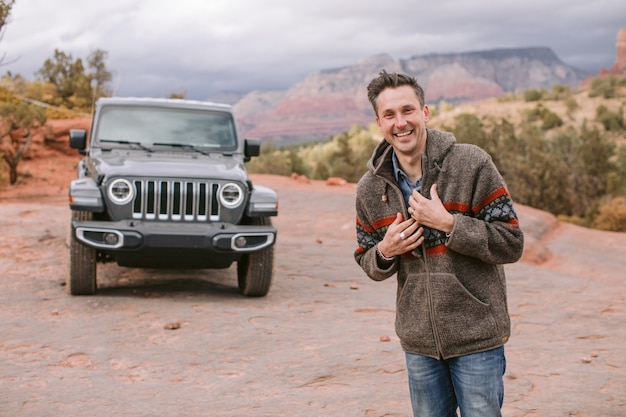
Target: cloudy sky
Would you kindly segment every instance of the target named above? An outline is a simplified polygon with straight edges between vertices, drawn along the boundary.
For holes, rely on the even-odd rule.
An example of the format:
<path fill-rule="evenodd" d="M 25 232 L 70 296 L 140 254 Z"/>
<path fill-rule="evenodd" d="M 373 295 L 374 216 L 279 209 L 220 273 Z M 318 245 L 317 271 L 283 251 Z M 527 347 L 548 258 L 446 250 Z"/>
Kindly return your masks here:
<path fill-rule="evenodd" d="M 97 48 L 108 52 L 107 67 L 113 74 L 112 89 L 120 96 L 139 95 L 164 97 L 174 92 L 185 91 L 188 98 L 203 99 L 218 91 L 236 91 L 284 89 L 302 80 L 310 73 L 353 64 L 374 54 L 387 53 L 397 59 L 432 53 L 464 52 L 500 48 L 538 46 L 550 47 L 567 64 L 593 72 L 612 65 L 616 59 L 615 41 L 620 28 L 626 27 L 626 1 L 622 0 L 435 0 L 322 0 L 308 1 L 286 0 L 17 0 L 0 41 L 0 54 L 4 54 L 2 74 L 10 71 L 33 81 L 45 60 L 52 57 L 56 48 L 75 58 L 85 58 Z"/>

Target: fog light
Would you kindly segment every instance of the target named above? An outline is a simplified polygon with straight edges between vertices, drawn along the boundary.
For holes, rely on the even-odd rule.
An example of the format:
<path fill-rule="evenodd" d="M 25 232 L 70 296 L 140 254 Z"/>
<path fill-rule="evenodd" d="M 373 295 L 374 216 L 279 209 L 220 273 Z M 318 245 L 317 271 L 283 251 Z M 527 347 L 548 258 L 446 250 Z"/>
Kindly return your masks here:
<path fill-rule="evenodd" d="M 245 237 L 241 236 L 240 236 L 235 239 L 235 244 L 238 248 L 242 248 L 246 247 L 247 243 L 247 239 Z"/>
<path fill-rule="evenodd" d="M 117 234 L 113 233 L 105 233 L 104 236 L 104 242 L 109 245 L 116 245 L 119 241 L 119 237 Z"/>

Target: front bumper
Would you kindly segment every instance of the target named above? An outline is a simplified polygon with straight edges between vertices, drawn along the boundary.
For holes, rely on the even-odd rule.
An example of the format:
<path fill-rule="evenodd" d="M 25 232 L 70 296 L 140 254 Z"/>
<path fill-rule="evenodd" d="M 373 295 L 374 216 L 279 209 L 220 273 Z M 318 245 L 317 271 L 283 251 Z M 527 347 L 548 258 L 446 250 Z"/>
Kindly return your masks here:
<path fill-rule="evenodd" d="M 74 237 L 83 244 L 93 248 L 110 252 L 118 252 L 173 249 L 179 250 L 186 249 L 205 252 L 209 254 L 239 254 L 258 251 L 273 245 L 276 238 L 276 229 L 270 225 L 236 225 L 225 223 L 198 224 L 198 223 L 187 224 L 164 222 L 147 222 L 132 220 L 114 222 L 96 221 L 72 221 L 72 228 Z"/>

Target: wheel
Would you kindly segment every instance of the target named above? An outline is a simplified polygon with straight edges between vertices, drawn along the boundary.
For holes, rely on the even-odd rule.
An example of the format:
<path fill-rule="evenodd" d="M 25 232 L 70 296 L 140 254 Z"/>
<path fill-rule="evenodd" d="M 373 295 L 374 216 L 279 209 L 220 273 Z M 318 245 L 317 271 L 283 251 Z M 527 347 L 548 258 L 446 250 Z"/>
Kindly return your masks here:
<path fill-rule="evenodd" d="M 67 283 L 68 291 L 73 295 L 90 295 L 96 293 L 96 250 L 80 243 L 76 239 L 73 234 L 70 236 L 69 249 L 70 268 Z M 85 211 L 72 211 L 72 221 L 76 221 L 91 220 L 93 217 L 93 213 Z"/>
<path fill-rule="evenodd" d="M 243 255 L 241 259 L 237 262 L 238 282 L 239 290 L 242 295 L 253 297 L 258 297 L 265 296 L 268 292 L 270 288 L 273 276 L 273 267 L 274 247 L 271 246 L 260 251 Z M 271 220 L 266 217 L 259 218 L 251 218 L 249 224 L 262 225 L 271 225 Z"/>

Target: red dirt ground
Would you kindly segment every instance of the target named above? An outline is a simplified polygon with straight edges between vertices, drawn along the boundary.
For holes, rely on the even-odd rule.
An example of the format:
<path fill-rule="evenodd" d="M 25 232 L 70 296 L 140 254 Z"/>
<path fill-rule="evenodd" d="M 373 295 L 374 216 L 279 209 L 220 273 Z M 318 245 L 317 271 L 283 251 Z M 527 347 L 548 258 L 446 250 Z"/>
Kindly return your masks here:
<path fill-rule="evenodd" d="M 67 256 L 65 241 L 68 217 L 67 186 L 74 176 L 78 157 L 49 150 L 19 164 L 19 184 L 0 188 L 0 321 L 3 331 L 0 340 L 0 416 L 232 416 L 409 416 L 410 410 L 402 352 L 393 330 L 395 278 L 379 284 L 367 279 L 354 261 L 354 184 L 330 186 L 318 181 L 304 182 L 284 177 L 252 175 L 253 182 L 273 187 L 280 196 L 280 213 L 274 222 L 278 229 L 274 283 L 267 298 L 246 300 L 238 295 L 232 269 L 213 272 L 137 271 L 106 264 L 98 273 L 99 294 L 91 297 L 70 297 L 64 290 Z M 523 260 L 507 268 L 513 335 L 506 347 L 508 361 L 504 415 L 513 417 L 534 416 L 626 416 L 625 321 L 626 234 L 601 232 L 560 223 L 549 214 L 523 206 L 517 206 L 527 241 Z"/>

